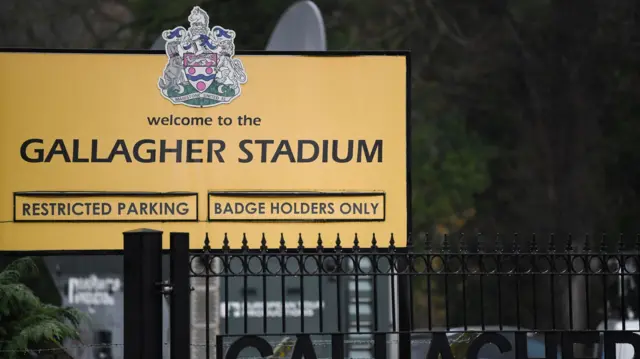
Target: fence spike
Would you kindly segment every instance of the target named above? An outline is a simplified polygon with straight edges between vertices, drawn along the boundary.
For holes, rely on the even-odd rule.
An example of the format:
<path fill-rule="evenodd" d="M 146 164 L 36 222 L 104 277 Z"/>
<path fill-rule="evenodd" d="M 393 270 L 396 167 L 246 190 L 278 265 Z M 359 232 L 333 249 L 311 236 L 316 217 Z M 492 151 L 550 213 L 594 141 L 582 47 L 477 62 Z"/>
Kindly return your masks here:
<path fill-rule="evenodd" d="M 358 235 L 359 234 L 355 233 L 353 245 L 353 249 L 356 251 L 360 250 L 359 249 L 359 242 Z"/>
<path fill-rule="evenodd" d="M 554 253 L 555 251 L 555 235 L 554 233 L 550 233 L 549 237 L 548 250 L 549 252 Z"/>
<path fill-rule="evenodd" d="M 335 244 L 335 248 L 338 252 L 340 251 L 342 247 L 341 246 L 341 242 L 340 235 L 338 232 Z"/>
<path fill-rule="evenodd" d="M 443 244 L 442 249 L 443 247 L 443 252 L 449 252 L 449 244 L 448 235 L 446 234 L 444 234 L 443 240 Z"/>
<path fill-rule="evenodd" d="M 223 243 L 223 250 L 225 251 L 229 251 L 229 241 L 227 233 L 224 234 Z"/>
<path fill-rule="evenodd" d="M 395 250 L 395 240 L 394 235 L 392 232 L 390 238 L 390 243 L 389 247 L 394 250 Z"/>
<path fill-rule="evenodd" d="M 626 249 L 625 246 L 624 235 L 625 234 L 621 233 L 619 235 L 618 247 L 618 251 L 622 252 L 623 251 Z"/>
<path fill-rule="evenodd" d="M 372 238 L 371 246 L 373 251 L 375 252 L 377 249 L 377 240 L 375 234 L 376 233 L 373 233 Z"/>
<path fill-rule="evenodd" d="M 602 233 L 601 237 L 600 250 L 602 253 L 606 253 L 607 249 L 607 247 L 606 240 L 607 242 L 607 237 L 606 233 Z"/>
<path fill-rule="evenodd" d="M 481 231 L 476 234 L 477 246 L 477 251 L 478 253 L 482 253 L 486 251 L 485 245 Z"/>
<path fill-rule="evenodd" d="M 532 235 L 530 243 L 530 251 L 533 253 L 537 253 L 538 251 L 536 234 L 534 233 L 532 233 Z"/>
<path fill-rule="evenodd" d="M 323 242 L 321 237 L 321 233 L 318 233 L 317 246 L 318 251 L 321 252 L 323 249 Z"/>
<path fill-rule="evenodd" d="M 304 249 L 304 244 L 303 239 L 301 233 L 299 233 L 298 244 L 298 248 L 299 252 L 302 252 Z"/>
<path fill-rule="evenodd" d="M 565 251 L 568 253 L 573 251 L 573 238 L 571 233 L 569 233 L 568 236 L 566 243 Z"/>
<path fill-rule="evenodd" d="M 466 253 L 468 248 L 467 247 L 467 242 L 464 236 L 464 232 L 462 232 L 461 234 L 460 232 L 459 244 L 460 252 L 462 253 Z"/>
<path fill-rule="evenodd" d="M 585 235 L 585 239 L 583 249 L 584 252 L 587 253 L 591 251 L 591 247 L 589 234 L 587 232 Z"/>
<path fill-rule="evenodd" d="M 283 233 L 281 233 L 280 240 L 280 244 L 279 248 L 283 253 L 286 249 L 286 245 Z"/>
<path fill-rule="evenodd" d="M 246 237 L 246 233 L 243 233 L 242 244 L 242 249 L 243 251 L 247 251 L 248 249 L 248 241 Z"/>
<path fill-rule="evenodd" d="M 514 233 L 513 248 L 513 252 L 515 253 L 519 253 L 520 249 L 519 247 L 518 232 Z"/>
<path fill-rule="evenodd" d="M 209 252 L 211 248 L 210 246 L 210 242 L 208 234 L 208 231 L 205 235 L 204 245 L 203 247 L 203 251 L 208 252 Z"/>
<path fill-rule="evenodd" d="M 428 232 L 424 234 L 424 242 L 423 240 L 424 246 L 424 250 L 425 252 L 429 252 L 431 249 L 431 244 L 432 246 L 431 239 Z"/>
<path fill-rule="evenodd" d="M 260 246 L 261 251 L 266 252 L 267 250 L 267 243 L 264 231 L 262 234 L 261 243 L 261 248 Z"/>
<path fill-rule="evenodd" d="M 496 233 L 496 252 L 498 253 L 502 253 L 504 249 L 504 245 L 503 241 L 500 236 L 500 232 Z"/>

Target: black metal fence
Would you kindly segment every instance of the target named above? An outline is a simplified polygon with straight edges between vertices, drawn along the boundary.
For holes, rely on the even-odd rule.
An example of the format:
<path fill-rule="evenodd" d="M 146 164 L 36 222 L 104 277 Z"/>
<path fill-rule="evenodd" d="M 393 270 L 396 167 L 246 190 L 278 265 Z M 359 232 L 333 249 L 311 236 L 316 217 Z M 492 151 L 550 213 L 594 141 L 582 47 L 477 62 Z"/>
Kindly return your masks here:
<path fill-rule="evenodd" d="M 333 248 L 325 248 L 321 237 L 308 240 L 299 237 L 297 248 L 286 248 L 284 238 L 278 248 L 267 248 L 264 237 L 260 248 L 249 248 L 245 237 L 241 249 L 232 249 L 226 236 L 218 249 L 206 238 L 200 251 L 189 251 L 188 234 L 171 233 L 171 281 L 160 285 L 171 300 L 171 352 L 176 357 L 229 359 L 287 354 L 294 358 L 438 358 L 460 357 L 459 348 L 451 344 L 465 342 L 466 358 L 486 357 L 497 349 L 515 358 L 543 357 L 550 358 L 595 357 L 614 358 L 624 354 L 617 343 L 630 343 L 637 351 L 627 350 L 629 357 L 640 355 L 640 341 L 637 317 L 640 306 L 638 271 L 640 264 L 640 240 L 623 236 L 594 238 L 518 236 L 464 236 L 431 238 L 427 236 L 414 237 L 406 248 L 396 248 L 392 237 L 388 248 L 378 248 L 375 236 L 363 240 L 356 237 L 346 243 L 339 235 Z M 160 241 L 161 233 L 131 233 L 131 242 L 148 245 L 151 237 Z M 140 244 L 137 251 L 128 250 L 125 238 L 125 266 L 142 257 Z M 135 264 L 142 274 L 145 268 L 157 285 L 160 279 L 144 260 Z M 130 304 L 124 315 L 140 316 Z M 154 250 L 160 254 L 161 246 L 157 243 Z M 148 304 L 136 310 L 149 310 Z"/>

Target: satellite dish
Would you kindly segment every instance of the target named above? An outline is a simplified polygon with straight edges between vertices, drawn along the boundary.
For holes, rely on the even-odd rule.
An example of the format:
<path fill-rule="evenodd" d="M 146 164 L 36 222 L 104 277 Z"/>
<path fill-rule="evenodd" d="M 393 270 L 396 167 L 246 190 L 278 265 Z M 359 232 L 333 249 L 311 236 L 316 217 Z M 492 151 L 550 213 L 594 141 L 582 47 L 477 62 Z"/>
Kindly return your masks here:
<path fill-rule="evenodd" d="M 313 1 L 306 0 L 297 2 L 288 8 L 281 17 L 271 35 L 266 48 L 267 51 L 326 51 L 326 35 L 323 18 L 319 9 Z"/>
<path fill-rule="evenodd" d="M 165 46 L 166 42 L 162 37 L 162 35 L 160 35 L 155 41 L 152 46 L 151 49 L 152 50 L 165 50 Z"/>
<path fill-rule="evenodd" d="M 294 4 L 287 9 L 280 18 L 269 39 L 266 51 L 326 51 L 326 35 L 324 23 L 320 10 L 313 1 L 305 0 Z M 164 50 L 166 42 L 160 35 L 153 44 L 150 50 Z"/>

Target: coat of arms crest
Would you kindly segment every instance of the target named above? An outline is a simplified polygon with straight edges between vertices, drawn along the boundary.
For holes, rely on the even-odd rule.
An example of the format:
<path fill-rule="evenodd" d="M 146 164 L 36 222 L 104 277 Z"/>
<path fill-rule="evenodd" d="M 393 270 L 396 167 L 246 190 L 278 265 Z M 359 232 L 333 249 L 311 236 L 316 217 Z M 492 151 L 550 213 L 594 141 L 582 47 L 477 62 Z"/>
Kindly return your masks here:
<path fill-rule="evenodd" d="M 192 10 L 188 20 L 190 24 L 189 30 L 181 26 L 163 32 L 162 36 L 166 43 L 165 47 L 168 59 L 163 75 L 159 80 L 158 86 L 163 96 L 175 104 L 181 104 L 193 107 L 210 107 L 222 104 L 229 103 L 241 94 L 241 84 L 246 83 L 247 77 L 242 62 L 238 59 L 234 58 L 235 50 L 234 40 L 236 35 L 234 31 L 218 26 L 209 27 L 209 15 L 196 5 Z"/>

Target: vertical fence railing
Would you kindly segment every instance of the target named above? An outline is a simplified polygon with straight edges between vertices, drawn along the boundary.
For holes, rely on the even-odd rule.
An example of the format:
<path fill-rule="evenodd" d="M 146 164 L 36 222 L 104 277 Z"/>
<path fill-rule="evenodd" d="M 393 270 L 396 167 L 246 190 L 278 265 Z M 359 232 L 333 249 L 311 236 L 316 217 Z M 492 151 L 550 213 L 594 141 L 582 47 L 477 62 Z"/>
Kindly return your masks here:
<path fill-rule="evenodd" d="M 444 237 L 436 244 L 430 236 L 415 237 L 406 248 L 397 248 L 392 238 L 388 248 L 377 248 L 375 236 L 367 241 L 370 246 L 362 247 L 363 240 L 355 236 L 348 247 L 339 235 L 332 248 L 325 248 L 321 235 L 311 247 L 299 236 L 296 248 L 287 248 L 282 237 L 278 249 L 268 249 L 264 237 L 260 248 L 249 248 L 245 237 L 239 250 L 229 249 L 229 238 L 223 238 L 223 248 L 209 255 L 220 257 L 223 264 L 219 271 L 209 271 L 210 277 L 220 277 L 225 283 L 225 326 L 218 344 L 228 348 L 235 338 L 250 335 L 275 338 L 269 344 L 274 345 L 284 336 L 310 335 L 319 349 L 334 340 L 342 341 L 346 347 L 334 350 L 348 356 L 349 351 L 379 357 L 387 357 L 407 343 L 411 343 L 416 334 L 496 331 L 513 332 L 551 332 L 613 330 L 607 321 L 612 314 L 620 318 L 632 318 L 640 303 L 635 285 L 640 251 L 639 241 L 630 243 L 623 239 L 617 241 L 615 251 L 608 250 L 606 236 L 598 242 L 568 237 L 561 241 L 555 235 L 542 239 L 533 235 L 528 238 L 518 235 L 489 238 L 479 236 Z M 305 316 L 311 286 L 318 289 L 313 291 L 319 302 L 331 301 L 332 306 L 321 305 L 314 319 Z M 230 281 L 241 286 L 240 301 L 229 315 Z M 371 303 L 363 304 L 362 277 L 373 276 Z M 389 299 L 384 307 L 380 307 L 382 283 Z M 291 279 L 299 286 L 295 296 L 287 289 Z M 408 292 L 394 295 L 403 280 Z M 584 325 L 578 326 L 575 316 L 584 316 Z M 365 310 L 374 310 L 373 316 L 365 318 Z M 335 283 L 329 292 L 322 283 Z M 248 292 L 250 282 L 259 288 Z M 363 267 L 364 260 L 371 263 L 369 270 Z M 387 321 L 386 326 L 380 326 L 381 317 Z M 290 304 L 293 299 L 299 302 L 297 306 Z M 623 331 L 628 322 L 622 321 Z"/>
<path fill-rule="evenodd" d="M 355 237 L 348 243 L 338 235 L 332 247 L 325 247 L 322 235 L 308 241 L 298 236 L 295 247 L 289 248 L 283 236 L 276 248 L 268 248 L 267 239 L 263 237 L 258 248 L 250 248 L 246 237 L 241 238 L 241 248 L 232 250 L 228 236 L 223 237 L 221 248 L 213 248 L 207 237 L 202 250 L 188 252 L 188 235 L 172 234 L 171 325 L 176 334 L 187 325 L 184 293 L 189 292 L 188 278 L 202 278 L 207 288 L 214 279 L 221 283 L 219 308 L 209 300 L 210 290 L 205 290 L 204 310 L 206 329 L 203 343 L 189 343 L 206 347 L 202 358 L 233 359 L 248 349 L 263 357 L 285 354 L 295 358 L 400 358 L 405 352 L 424 358 L 439 354 L 443 359 L 454 357 L 452 343 L 468 340 L 469 359 L 495 346 L 482 346 L 490 342 L 518 355 L 536 340 L 547 345 L 540 357 L 550 358 L 559 353 L 568 358 L 575 342 L 581 344 L 580 350 L 610 359 L 617 348 L 616 343 L 631 343 L 640 353 L 638 330 L 639 297 L 640 237 L 578 237 L 504 235 L 446 236 L 436 239 L 432 236 L 414 237 L 406 248 L 396 248 L 392 237 L 387 248 L 378 247 L 376 238 Z M 183 357 L 186 353 L 173 345 L 184 346 L 189 337 L 172 334 L 172 357 Z M 210 316 L 221 316 L 218 335 L 210 335 Z M 185 268 L 186 260 L 174 257 L 191 258 L 188 273 L 177 274 Z M 407 290 L 399 294 L 398 283 L 403 281 Z M 196 257 L 201 265 L 197 270 L 193 263 Z M 463 333 L 477 333 L 470 337 Z"/>
<path fill-rule="evenodd" d="M 191 302 L 190 297 L 191 293 L 190 276 L 189 237 L 189 233 L 170 233 L 170 281 L 171 285 L 170 296 L 170 341 L 171 345 L 170 350 L 170 358 L 189 358 L 191 355 L 191 323 L 190 319 L 191 315 Z"/>

